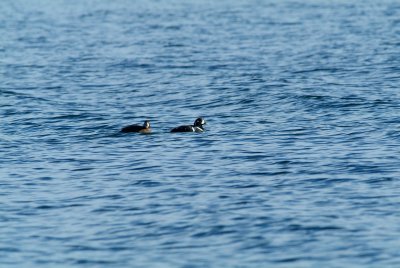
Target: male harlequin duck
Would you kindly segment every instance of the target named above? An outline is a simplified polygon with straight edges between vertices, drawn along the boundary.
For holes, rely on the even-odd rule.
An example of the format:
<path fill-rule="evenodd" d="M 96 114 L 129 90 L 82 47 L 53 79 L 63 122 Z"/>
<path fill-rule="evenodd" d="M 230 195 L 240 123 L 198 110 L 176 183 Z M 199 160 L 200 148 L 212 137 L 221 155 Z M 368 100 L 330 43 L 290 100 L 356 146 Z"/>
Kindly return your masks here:
<path fill-rule="evenodd" d="M 171 132 L 204 132 L 204 128 L 203 125 L 207 124 L 203 118 L 198 118 L 195 120 L 193 125 L 184 125 L 176 127 L 171 130 Z"/>
<path fill-rule="evenodd" d="M 147 133 L 151 133 L 150 122 L 146 120 L 143 125 L 134 124 L 132 125 L 127 126 L 121 129 L 121 132 L 127 133 L 128 132 L 132 132 Z"/>

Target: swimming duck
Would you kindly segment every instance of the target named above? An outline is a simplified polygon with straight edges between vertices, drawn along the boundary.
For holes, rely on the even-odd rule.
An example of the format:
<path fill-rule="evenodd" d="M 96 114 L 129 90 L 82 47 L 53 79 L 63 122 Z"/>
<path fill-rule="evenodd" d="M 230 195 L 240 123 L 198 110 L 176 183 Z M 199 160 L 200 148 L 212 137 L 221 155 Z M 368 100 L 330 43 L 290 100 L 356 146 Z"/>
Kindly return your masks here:
<path fill-rule="evenodd" d="M 151 133 L 150 122 L 146 120 L 143 125 L 133 124 L 134 125 L 129 125 L 125 127 L 122 128 L 121 131 L 122 132 L 126 133 L 131 132 L 148 133 Z"/>
<path fill-rule="evenodd" d="M 171 132 L 204 132 L 204 127 L 202 126 L 206 124 L 206 123 L 204 119 L 200 117 L 195 120 L 193 125 L 184 125 L 176 127 L 171 130 Z"/>

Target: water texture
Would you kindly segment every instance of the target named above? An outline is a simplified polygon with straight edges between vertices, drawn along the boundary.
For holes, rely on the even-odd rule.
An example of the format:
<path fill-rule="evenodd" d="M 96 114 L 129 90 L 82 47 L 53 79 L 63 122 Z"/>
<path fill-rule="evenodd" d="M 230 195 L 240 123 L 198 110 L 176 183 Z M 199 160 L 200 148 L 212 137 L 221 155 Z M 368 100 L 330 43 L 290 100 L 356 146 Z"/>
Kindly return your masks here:
<path fill-rule="evenodd" d="M 0 3 L 0 267 L 400 267 L 400 90 L 400 3 L 394 0 L 374 1 L 294 1 L 200 1 L 160 0 L 117 1 L 7 0 Z M 200 115 L 208 122 L 205 133 L 168 133 L 172 127 L 193 122 Z M 149 119 L 153 127 L 152 135 L 120 134 L 121 127 Z"/>

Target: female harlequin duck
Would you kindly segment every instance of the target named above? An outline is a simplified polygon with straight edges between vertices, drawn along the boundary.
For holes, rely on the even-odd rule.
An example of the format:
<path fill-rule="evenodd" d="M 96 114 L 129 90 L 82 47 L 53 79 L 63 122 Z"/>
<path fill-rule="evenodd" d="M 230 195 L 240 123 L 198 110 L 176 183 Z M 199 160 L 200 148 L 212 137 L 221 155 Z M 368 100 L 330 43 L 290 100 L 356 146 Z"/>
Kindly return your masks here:
<path fill-rule="evenodd" d="M 130 125 L 125 127 L 121 129 L 121 132 L 127 133 L 128 132 L 148 133 L 152 132 L 151 131 L 150 124 L 150 122 L 146 120 L 142 126 L 137 124 Z"/>
<path fill-rule="evenodd" d="M 204 132 L 204 128 L 203 125 L 207 124 L 203 118 L 198 118 L 195 120 L 193 125 L 184 125 L 176 127 L 171 130 L 171 132 Z"/>

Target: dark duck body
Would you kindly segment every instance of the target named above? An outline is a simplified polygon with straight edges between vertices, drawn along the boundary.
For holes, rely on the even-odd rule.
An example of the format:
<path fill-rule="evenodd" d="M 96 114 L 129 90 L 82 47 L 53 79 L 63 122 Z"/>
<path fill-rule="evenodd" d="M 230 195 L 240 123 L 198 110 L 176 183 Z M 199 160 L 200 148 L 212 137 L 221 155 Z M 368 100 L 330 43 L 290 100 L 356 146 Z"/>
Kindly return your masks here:
<path fill-rule="evenodd" d="M 135 124 L 126 126 L 121 129 L 121 132 L 126 133 L 132 132 L 141 133 L 150 133 L 151 131 L 150 123 L 149 121 L 145 121 L 143 125 L 141 125 Z"/>
<path fill-rule="evenodd" d="M 194 123 L 193 125 L 184 125 L 176 127 L 171 130 L 171 132 L 204 132 L 204 128 L 203 125 L 207 124 L 203 118 L 197 118 Z"/>

